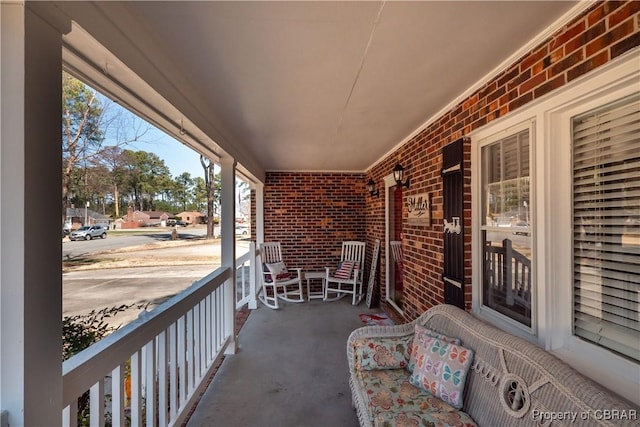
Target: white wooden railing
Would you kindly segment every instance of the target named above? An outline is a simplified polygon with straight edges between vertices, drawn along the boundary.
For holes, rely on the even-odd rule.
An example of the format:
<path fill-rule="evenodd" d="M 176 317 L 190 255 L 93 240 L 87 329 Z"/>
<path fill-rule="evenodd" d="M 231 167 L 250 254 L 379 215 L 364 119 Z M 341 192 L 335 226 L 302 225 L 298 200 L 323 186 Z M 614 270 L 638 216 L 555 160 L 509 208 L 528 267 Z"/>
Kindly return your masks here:
<path fill-rule="evenodd" d="M 257 274 L 256 273 L 256 265 L 259 265 L 254 261 L 256 258 L 256 243 L 251 241 L 249 251 L 236 259 L 236 309 L 239 309 L 245 305 L 247 305 L 251 310 L 257 308 L 256 289 Z"/>
<path fill-rule="evenodd" d="M 255 244 L 251 243 L 250 251 L 237 260 L 238 286 L 234 288 L 231 268 L 219 268 L 200 280 L 184 291 L 149 312 L 144 312 L 135 320 L 63 363 L 63 397 L 62 426 L 76 427 L 79 417 L 88 415 L 91 426 L 104 426 L 106 422 L 114 426 L 169 426 L 180 425 L 186 420 L 189 411 L 202 390 L 206 387 L 207 379 L 223 355 L 235 352 L 234 321 L 236 308 L 248 303 L 250 308 L 255 308 Z M 77 401 L 88 392 L 88 409 L 83 412 Z"/>

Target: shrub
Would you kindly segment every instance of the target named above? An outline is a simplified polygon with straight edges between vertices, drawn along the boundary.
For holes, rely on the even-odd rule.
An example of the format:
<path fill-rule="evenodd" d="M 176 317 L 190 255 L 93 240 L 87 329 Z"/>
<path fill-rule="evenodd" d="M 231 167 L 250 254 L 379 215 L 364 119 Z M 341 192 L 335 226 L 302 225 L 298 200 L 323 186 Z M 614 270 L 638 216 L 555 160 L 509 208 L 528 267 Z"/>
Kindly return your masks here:
<path fill-rule="evenodd" d="M 98 310 L 93 310 L 85 315 L 64 316 L 63 320 L 62 333 L 63 340 L 62 355 L 63 361 L 80 352 L 92 345 L 119 328 L 121 325 L 115 326 L 109 325 L 106 320 L 120 313 L 132 308 L 141 309 L 145 309 L 149 304 L 139 304 L 123 305 L 115 307 L 109 307 Z M 78 398 L 78 426 L 89 426 L 89 391 Z M 111 425 L 108 419 L 106 424 Z"/>

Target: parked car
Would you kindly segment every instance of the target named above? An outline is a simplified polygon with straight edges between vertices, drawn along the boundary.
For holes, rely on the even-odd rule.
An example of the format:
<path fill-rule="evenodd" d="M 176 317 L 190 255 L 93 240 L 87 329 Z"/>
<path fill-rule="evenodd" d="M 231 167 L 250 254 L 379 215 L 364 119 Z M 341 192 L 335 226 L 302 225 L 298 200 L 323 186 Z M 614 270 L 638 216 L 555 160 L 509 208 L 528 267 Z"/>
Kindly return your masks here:
<path fill-rule="evenodd" d="M 90 240 L 95 237 L 99 237 L 103 239 L 107 237 L 107 230 L 106 226 L 98 225 L 93 225 L 89 226 L 84 226 L 70 233 L 69 237 L 71 241 L 80 240 Z"/>
<path fill-rule="evenodd" d="M 248 225 L 240 224 L 236 224 L 235 229 L 235 234 L 238 235 L 247 236 L 249 233 L 249 227 Z"/>

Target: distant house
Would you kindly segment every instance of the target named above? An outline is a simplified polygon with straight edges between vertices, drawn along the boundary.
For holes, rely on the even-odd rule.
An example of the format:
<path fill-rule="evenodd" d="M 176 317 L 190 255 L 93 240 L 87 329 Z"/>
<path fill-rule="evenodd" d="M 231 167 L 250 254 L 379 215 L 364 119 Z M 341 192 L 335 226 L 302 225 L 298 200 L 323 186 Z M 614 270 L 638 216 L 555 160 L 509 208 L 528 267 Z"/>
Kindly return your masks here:
<path fill-rule="evenodd" d="M 170 217 L 170 214 L 162 211 L 145 211 L 135 210 L 131 207 L 129 207 L 127 214 L 123 219 L 122 228 L 130 228 L 150 226 L 167 226 L 167 221 Z"/>
<path fill-rule="evenodd" d="M 176 214 L 175 216 L 180 218 L 183 222 L 185 222 L 189 224 L 196 224 L 201 222 L 201 218 L 205 217 L 204 216 L 201 212 L 193 211 L 186 211 Z"/>
<path fill-rule="evenodd" d="M 73 230 L 77 229 L 84 225 L 102 224 L 108 227 L 111 221 L 110 217 L 99 213 L 88 208 L 66 208 L 66 228 Z"/>

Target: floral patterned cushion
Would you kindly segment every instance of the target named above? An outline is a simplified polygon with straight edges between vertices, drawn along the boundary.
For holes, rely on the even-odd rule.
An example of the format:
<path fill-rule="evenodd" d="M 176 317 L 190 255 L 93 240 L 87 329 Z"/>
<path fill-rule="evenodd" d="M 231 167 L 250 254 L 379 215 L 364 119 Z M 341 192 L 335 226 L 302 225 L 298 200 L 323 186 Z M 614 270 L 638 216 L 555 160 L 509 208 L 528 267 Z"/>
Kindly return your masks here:
<path fill-rule="evenodd" d="M 404 369 L 360 371 L 358 375 L 362 389 L 367 400 L 369 415 L 372 419 L 378 414 L 386 412 L 456 412 L 455 408 L 435 397 L 429 392 L 421 389 L 410 384 L 409 379 L 410 373 Z"/>
<path fill-rule="evenodd" d="M 398 369 L 407 368 L 412 373 L 414 365 L 410 364 L 414 338 L 413 334 L 406 336 L 391 337 L 371 339 L 359 339 L 355 341 L 355 349 L 356 369 L 361 370 L 392 369 Z M 460 340 L 448 337 L 424 327 L 419 327 L 426 331 L 429 335 L 451 343 L 460 344 Z"/>
<path fill-rule="evenodd" d="M 463 407 L 463 395 L 466 376 L 473 358 L 473 350 L 438 339 L 428 335 L 424 329 L 416 327 L 410 364 L 415 366 L 410 378 L 411 384 L 430 392 L 444 401 L 459 409 Z"/>
<path fill-rule="evenodd" d="M 424 334 L 452 344 L 458 345 L 462 344 L 458 338 L 452 338 L 442 334 L 436 332 L 420 325 L 415 325 L 415 332 L 419 331 Z M 412 373 L 414 369 L 416 356 L 413 343 L 415 340 L 412 336 L 412 340 L 408 347 L 409 351 L 407 359 L 408 359 L 407 369 Z"/>
<path fill-rule="evenodd" d="M 409 357 L 409 347 L 413 339 L 412 335 L 401 337 L 378 338 L 374 340 L 361 339 L 355 340 L 356 369 L 361 370 L 396 369 L 406 368 Z"/>
<path fill-rule="evenodd" d="M 391 412 L 381 413 L 374 418 L 374 426 L 379 427 L 421 427 L 425 426 L 434 427 L 478 427 L 469 415 L 461 411 L 456 412 L 401 412 L 395 413 Z"/>

